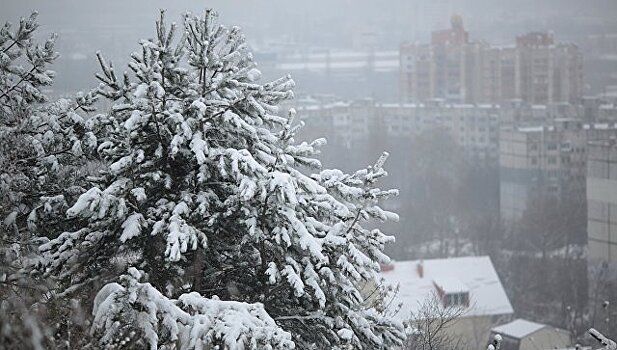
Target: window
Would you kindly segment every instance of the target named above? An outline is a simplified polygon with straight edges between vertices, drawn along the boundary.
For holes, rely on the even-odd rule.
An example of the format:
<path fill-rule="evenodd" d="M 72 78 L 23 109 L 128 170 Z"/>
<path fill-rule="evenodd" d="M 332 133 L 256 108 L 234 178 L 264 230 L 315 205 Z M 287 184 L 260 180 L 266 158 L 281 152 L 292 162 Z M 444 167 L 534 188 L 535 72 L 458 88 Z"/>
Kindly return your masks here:
<path fill-rule="evenodd" d="M 572 147 L 570 142 L 568 141 L 561 143 L 561 151 L 566 152 L 570 152 L 572 151 Z"/>
<path fill-rule="evenodd" d="M 446 307 L 461 306 L 468 306 L 469 304 L 469 294 L 465 292 L 461 293 L 452 293 L 446 294 L 444 299 L 445 305 Z"/>

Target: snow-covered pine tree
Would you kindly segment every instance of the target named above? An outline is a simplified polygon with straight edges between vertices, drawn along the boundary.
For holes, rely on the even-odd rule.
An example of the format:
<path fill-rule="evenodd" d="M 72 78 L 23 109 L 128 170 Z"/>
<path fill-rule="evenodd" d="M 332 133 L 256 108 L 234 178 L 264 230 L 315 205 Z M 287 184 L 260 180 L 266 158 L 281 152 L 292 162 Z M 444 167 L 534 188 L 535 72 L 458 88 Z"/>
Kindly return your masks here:
<path fill-rule="evenodd" d="M 102 71 L 100 93 L 115 102 L 110 112 L 87 121 L 98 136 L 98 154 L 111 164 L 92 181 L 92 186 L 66 213 L 76 228 L 40 247 L 45 257 L 44 271 L 69 295 L 89 286 L 104 284 L 94 300 L 93 333 L 107 346 L 177 349 L 224 348 L 380 349 L 402 344 L 402 326 L 364 304 L 359 285 L 378 278 L 379 264 L 389 262 L 382 248 L 392 237 L 362 226 L 366 221 L 396 219 L 396 215 L 381 209 L 377 204 L 397 191 L 379 189 L 375 183 L 387 173 L 383 170 L 386 154 L 374 165 L 350 175 L 337 170 L 324 170 L 309 176 L 302 171 L 321 167 L 316 157 L 321 141 L 297 143 L 294 138 L 299 126 L 293 123 L 294 112 L 280 118 L 277 103 L 293 96 L 290 76 L 260 85 L 260 76 L 240 30 L 217 25 L 215 12 L 207 10 L 203 16 L 185 15 L 182 29 L 165 24 L 163 13 L 156 24 L 156 39 L 141 41 L 141 51 L 132 55 L 129 72 L 119 79 L 113 67 L 99 55 Z"/>
<path fill-rule="evenodd" d="M 95 144 L 95 139 L 84 127 L 84 120 L 77 113 L 92 111 L 93 94 L 81 94 L 73 100 L 63 99 L 50 104 L 43 89 L 52 85 L 54 74 L 49 68 L 58 55 L 54 50 L 55 34 L 42 44 L 35 42 L 33 37 L 38 27 L 37 14 L 33 13 L 30 17 L 21 19 L 18 26 L 14 27 L 8 22 L 0 30 L 0 347 L 13 348 L 37 347 L 49 340 L 48 327 L 39 327 L 45 306 L 42 295 L 45 290 L 43 282 L 30 280 L 30 272 L 23 268 L 26 257 L 30 258 L 37 245 L 51 233 L 47 228 L 54 226 L 56 230 L 63 225 L 63 219 L 53 222 L 83 190 L 76 186 L 80 174 L 77 170 L 82 164 L 82 143 Z M 62 323 L 58 318 L 53 323 Z"/>
<path fill-rule="evenodd" d="M 39 219 L 52 211 L 61 203 L 67 204 L 63 194 L 79 195 L 84 191 L 67 185 L 76 181 L 75 169 L 83 163 L 83 152 L 96 144 L 96 137 L 86 129 L 84 118 L 77 113 L 92 112 L 96 96 L 94 92 L 80 93 L 73 99 L 63 99 L 50 103 L 42 90 L 53 83 L 54 72 L 47 68 L 59 56 L 54 50 L 55 34 L 41 46 L 33 40 L 34 33 L 38 27 L 36 11 L 28 18 L 22 18 L 18 27 L 13 32 L 9 22 L 0 30 L 0 172 L 0 216 L 3 220 L 3 234 L 16 239 L 38 236 L 46 236 L 45 225 L 37 225 Z"/>

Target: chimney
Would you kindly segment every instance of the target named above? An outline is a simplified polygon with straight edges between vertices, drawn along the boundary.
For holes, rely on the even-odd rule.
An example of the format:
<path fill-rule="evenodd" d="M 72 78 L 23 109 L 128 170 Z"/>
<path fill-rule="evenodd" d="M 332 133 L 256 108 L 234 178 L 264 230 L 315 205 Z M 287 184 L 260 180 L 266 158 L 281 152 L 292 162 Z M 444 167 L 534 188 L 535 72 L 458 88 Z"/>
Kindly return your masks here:
<path fill-rule="evenodd" d="M 394 263 L 390 262 L 389 264 L 380 264 L 380 270 L 381 272 L 385 272 L 394 270 Z"/>
<path fill-rule="evenodd" d="M 417 264 L 417 272 L 419 277 L 422 278 L 424 277 L 424 271 L 423 264 L 423 260 L 420 260 Z"/>

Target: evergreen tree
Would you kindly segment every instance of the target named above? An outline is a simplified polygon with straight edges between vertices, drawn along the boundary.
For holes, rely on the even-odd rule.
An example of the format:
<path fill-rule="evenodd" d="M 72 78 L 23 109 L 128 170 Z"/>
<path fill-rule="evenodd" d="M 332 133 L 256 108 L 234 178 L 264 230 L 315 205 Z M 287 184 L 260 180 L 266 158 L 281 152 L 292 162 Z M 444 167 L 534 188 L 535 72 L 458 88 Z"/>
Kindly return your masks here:
<path fill-rule="evenodd" d="M 85 127 L 98 137 L 97 155 L 110 165 L 90 180 L 91 186 L 66 212 L 69 229 L 39 248 L 43 256 L 40 267 L 45 276 L 55 280 L 62 295 L 69 296 L 102 286 L 93 302 L 93 333 L 106 346 L 193 349 L 220 347 L 233 349 L 254 348 L 386 348 L 402 344 L 402 327 L 365 303 L 359 289 L 367 282 L 377 284 L 379 264 L 389 262 L 382 249 L 393 238 L 361 224 L 397 218 L 395 214 L 382 210 L 377 204 L 397 191 L 379 189 L 375 183 L 387 173 L 383 169 L 386 153 L 372 166 L 349 175 L 337 170 L 322 170 L 309 176 L 305 173 L 321 168 L 316 157 L 324 140 L 296 144 L 294 137 L 301 124 L 293 124 L 294 111 L 281 118 L 276 104 L 292 97 L 293 82 L 289 76 L 260 85 L 260 76 L 240 30 L 217 25 L 215 12 L 207 11 L 204 16 L 185 15 L 181 31 L 176 25 L 166 26 L 163 13 L 156 24 L 156 39 L 141 41 L 141 51 L 132 55 L 129 72 L 118 78 L 113 66 L 98 55 L 102 71 L 99 93 L 113 101 L 111 112 L 88 119 Z"/>
<path fill-rule="evenodd" d="M 41 327 L 44 310 L 49 306 L 42 297 L 48 289 L 42 281 L 33 281 L 28 271 L 23 271 L 25 262 L 32 257 L 37 245 L 53 232 L 49 227 L 62 228 L 64 221 L 60 216 L 83 190 L 77 185 L 81 176 L 78 170 L 83 164 L 83 154 L 89 144 L 95 144 L 94 135 L 85 129 L 83 117 L 78 114 L 91 111 L 95 96 L 91 94 L 80 94 L 74 100 L 64 99 L 49 103 L 43 89 L 52 85 L 54 74 L 49 68 L 58 55 L 54 50 L 55 34 L 42 45 L 34 41 L 33 37 L 38 27 L 37 14 L 33 13 L 30 17 L 21 19 L 17 28 L 7 22 L 0 30 L 0 346 L 8 348 L 24 348 L 50 345 L 50 327 Z"/>

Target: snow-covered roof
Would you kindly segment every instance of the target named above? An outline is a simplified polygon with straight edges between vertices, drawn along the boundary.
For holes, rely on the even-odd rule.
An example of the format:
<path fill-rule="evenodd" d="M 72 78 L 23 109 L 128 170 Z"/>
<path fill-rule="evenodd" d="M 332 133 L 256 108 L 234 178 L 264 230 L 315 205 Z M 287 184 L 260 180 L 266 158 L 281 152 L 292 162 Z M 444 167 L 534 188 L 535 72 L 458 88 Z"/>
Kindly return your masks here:
<path fill-rule="evenodd" d="M 528 133 L 532 133 L 546 131 L 553 131 L 555 127 L 551 126 L 546 126 L 548 127 L 540 126 L 527 126 L 525 127 L 519 127 L 517 128 L 519 132 Z"/>
<path fill-rule="evenodd" d="M 383 108 L 415 108 L 422 107 L 424 106 L 420 104 L 408 103 L 382 103 L 377 106 L 379 106 Z"/>
<path fill-rule="evenodd" d="M 393 269 L 381 273 L 386 282 L 393 285 L 399 284 L 399 288 L 392 305 L 401 303 L 402 307 L 395 317 L 402 321 L 408 319 L 412 312 L 416 313 L 422 305 L 436 295 L 438 286 L 447 293 L 469 292 L 469 307 L 463 312 L 463 316 L 497 315 L 512 314 L 513 310 L 509 300 L 489 257 L 462 257 L 446 259 L 433 259 L 421 261 L 408 261 L 394 262 Z M 423 277 L 419 276 L 418 263 L 422 264 Z"/>
<path fill-rule="evenodd" d="M 500 105 L 498 104 L 480 104 L 476 105 L 480 108 L 487 109 L 495 108 L 498 109 L 500 108 Z"/>
<path fill-rule="evenodd" d="M 613 104 L 603 104 L 599 106 L 599 109 L 606 110 L 610 110 L 617 109 L 617 105 Z"/>
<path fill-rule="evenodd" d="M 555 130 L 555 126 L 551 125 L 547 125 L 545 126 L 527 126 L 517 127 L 516 130 L 523 133 L 535 133 L 545 131 L 551 132 Z M 613 129 L 617 128 L 617 123 L 595 123 L 591 124 L 582 124 L 582 129 L 585 130 L 592 130 L 590 129 L 603 130 Z M 554 120 L 558 121 L 574 121 L 577 119 L 565 118 L 562 118 Z"/>
<path fill-rule="evenodd" d="M 616 127 L 616 125 L 611 123 L 596 123 L 588 126 L 586 125 L 589 129 L 592 125 L 593 127 L 593 129 L 601 129 L 603 130 L 612 129 Z"/>
<path fill-rule="evenodd" d="M 452 293 L 460 293 L 469 292 L 469 287 L 464 284 L 459 278 L 451 276 L 438 276 L 433 279 L 434 284 L 440 288 L 443 292 L 447 294 Z"/>
<path fill-rule="evenodd" d="M 508 336 L 513 338 L 520 339 L 524 338 L 548 326 L 523 319 L 517 319 L 513 321 L 493 328 L 492 332 L 502 335 Z"/>
<path fill-rule="evenodd" d="M 297 110 L 301 111 L 304 110 L 323 110 L 337 108 L 346 108 L 352 105 L 348 102 L 341 101 L 337 101 L 337 102 L 328 103 L 324 104 L 308 104 L 303 106 L 299 106 L 298 105 Z"/>

